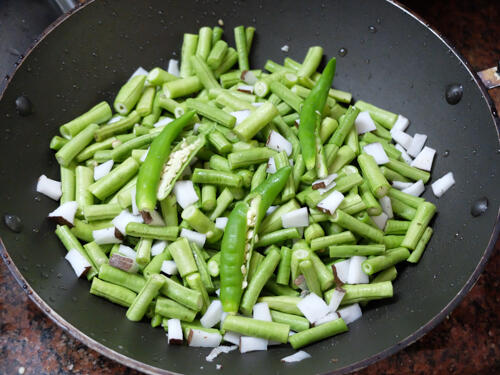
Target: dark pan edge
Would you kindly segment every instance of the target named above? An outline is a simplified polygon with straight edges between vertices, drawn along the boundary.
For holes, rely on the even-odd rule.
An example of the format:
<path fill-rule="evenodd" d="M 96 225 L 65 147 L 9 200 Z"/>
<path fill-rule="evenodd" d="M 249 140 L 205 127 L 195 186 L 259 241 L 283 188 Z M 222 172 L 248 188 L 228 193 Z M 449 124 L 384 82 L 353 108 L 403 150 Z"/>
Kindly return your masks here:
<path fill-rule="evenodd" d="M 176 373 L 148 365 L 119 353 L 105 346 L 79 331 L 54 311 L 46 302 L 42 300 L 25 279 L 10 258 L 5 246 L 0 237 L 0 253 L 9 270 L 21 287 L 25 290 L 29 297 L 54 323 L 90 348 L 107 357 L 119 363 L 139 371 L 153 375 L 178 375 Z M 361 369 L 392 355 L 415 342 L 434 328 L 450 313 L 454 310 L 476 283 L 495 247 L 496 242 L 500 234 L 500 208 L 498 209 L 496 221 L 486 249 L 479 263 L 472 274 L 463 287 L 457 294 L 438 314 L 422 327 L 411 335 L 389 348 L 355 364 L 332 371 L 326 374 L 343 374 Z M 443 35 L 430 25 L 420 16 L 395 0 L 385 0 L 392 5 L 414 18 L 435 35 L 459 60 L 474 79 L 490 109 L 492 119 L 496 126 L 497 137 L 500 137 L 500 119 L 487 89 L 467 61 Z M 9 80 L 0 95 L 0 101 L 18 69 L 33 50 L 53 30 L 72 15 L 96 0 L 88 0 L 87 2 L 62 15 L 46 28 L 40 36 L 26 52 L 25 56 L 19 61 L 19 65 L 12 71 Z"/>

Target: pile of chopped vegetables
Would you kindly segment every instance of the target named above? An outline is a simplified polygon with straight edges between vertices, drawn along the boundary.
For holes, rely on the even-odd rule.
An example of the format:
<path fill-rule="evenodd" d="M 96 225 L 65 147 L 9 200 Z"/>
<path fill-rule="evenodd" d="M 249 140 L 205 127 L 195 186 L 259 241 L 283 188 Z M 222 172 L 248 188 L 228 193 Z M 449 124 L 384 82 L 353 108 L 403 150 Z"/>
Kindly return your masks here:
<path fill-rule="evenodd" d="M 60 182 L 41 175 L 36 190 L 61 203 L 48 217 L 58 224 L 55 232 L 68 252 L 66 257 L 78 277 L 85 276 L 91 283 L 90 293 L 126 307 L 126 318 L 132 321 L 150 319 L 152 327 L 162 326 L 168 333 L 168 343 L 215 348 L 206 360 L 238 348 L 241 353 L 267 349 L 269 345 L 290 343 L 294 350 L 349 330 L 347 326 L 362 316 L 361 307 L 373 300 L 392 297 L 398 262 L 418 263 L 433 232 L 429 224 L 436 211 L 436 206 L 420 197 L 429 179 L 436 150 L 426 146 L 427 135 L 406 133 L 408 119 L 358 99 L 353 105 L 350 93 L 331 88 L 337 63 L 333 57 L 319 74 L 318 70 L 324 51 L 318 45 L 310 48 L 302 63 L 286 57 L 283 66 L 268 59 L 264 70 L 250 70 L 248 59 L 255 28 L 239 26 L 234 29 L 236 49 L 223 42 L 221 27 L 202 27 L 198 34 L 184 34 L 181 63 L 171 59 L 167 71 L 157 67 L 148 72 L 140 67 L 119 90 L 112 107 L 104 101 L 62 126 L 50 145 L 60 166 Z M 452 172 L 431 184 L 434 194 L 439 197 L 454 184 Z M 289 363 L 310 357 L 303 351 L 282 359 Z"/>

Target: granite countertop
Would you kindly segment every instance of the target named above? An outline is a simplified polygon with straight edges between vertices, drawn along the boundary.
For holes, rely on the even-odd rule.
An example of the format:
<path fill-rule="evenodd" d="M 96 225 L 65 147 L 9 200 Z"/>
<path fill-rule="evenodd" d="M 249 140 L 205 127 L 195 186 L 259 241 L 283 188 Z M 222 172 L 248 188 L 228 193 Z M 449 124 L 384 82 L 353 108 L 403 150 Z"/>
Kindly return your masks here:
<path fill-rule="evenodd" d="M 394 355 L 356 373 L 360 375 L 383 374 L 433 374 L 438 373 L 489 374 L 500 373 L 500 349 L 498 345 L 500 326 L 497 314 L 500 309 L 499 285 L 500 241 L 497 241 L 495 250 L 478 282 L 455 310 L 440 324 L 426 336 Z M 137 375 L 141 374 L 98 354 L 73 338 L 53 323 L 27 296 L 11 275 L 4 263 L 0 261 L 0 374 L 124 374 Z M 496 64 L 500 55 L 500 44 L 497 39 L 500 34 L 500 6 L 498 2 L 483 0 L 473 2 L 468 0 L 425 2 L 418 0 L 403 0 L 404 4 L 418 13 L 452 42 L 477 71 Z M 500 88 L 489 92 L 500 112 Z"/>

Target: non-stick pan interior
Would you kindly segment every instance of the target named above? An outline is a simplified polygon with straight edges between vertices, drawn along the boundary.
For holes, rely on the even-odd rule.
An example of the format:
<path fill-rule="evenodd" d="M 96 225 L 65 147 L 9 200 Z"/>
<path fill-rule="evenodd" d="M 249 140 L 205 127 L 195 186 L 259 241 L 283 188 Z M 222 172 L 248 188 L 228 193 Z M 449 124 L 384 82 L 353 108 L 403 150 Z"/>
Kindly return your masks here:
<path fill-rule="evenodd" d="M 17 235 L 1 225 L 0 234 L 14 263 L 35 292 L 64 320 L 88 337 L 83 340 L 95 348 L 98 343 L 112 349 L 106 353 L 134 368 L 137 362 L 172 372 L 245 374 L 266 373 L 321 373 L 365 364 L 417 338 L 437 323 L 436 318 L 460 293 L 482 259 L 495 226 L 499 204 L 498 137 L 487 101 L 468 70 L 459 59 L 432 31 L 393 4 L 385 1 L 266 2 L 212 1 L 101 1 L 91 3 L 67 19 L 45 37 L 25 60 L 10 83 L 1 102 L 0 170 L 2 213 L 16 214 L 23 219 L 24 230 Z M 219 19 L 224 22 L 225 38 L 233 43 L 232 28 L 240 23 L 258 28 L 250 60 L 253 67 L 263 67 L 267 58 L 280 62 L 287 55 L 301 61 L 310 45 L 323 45 L 327 57 L 337 56 L 337 72 L 333 86 L 352 92 L 355 97 L 405 115 L 412 121 L 408 132 L 429 134 L 428 144 L 438 150 L 432 177 L 436 178 L 452 170 L 457 185 L 438 200 L 427 190 L 425 197 L 438 205 L 439 213 L 434 223 L 435 233 L 419 265 L 403 267 L 395 283 L 395 296 L 392 300 L 367 305 L 361 320 L 350 326 L 350 332 L 306 348 L 313 358 L 293 365 L 283 365 L 279 359 L 293 352 L 289 346 L 274 347 L 267 352 L 222 355 L 212 363 L 204 361 L 209 351 L 168 345 L 162 328 L 152 329 L 148 323 L 132 323 L 125 318 L 124 309 L 89 294 L 89 282 L 77 279 L 64 257 L 65 251 L 53 233 L 55 227 L 44 218 L 57 204 L 35 192 L 36 180 L 41 173 L 57 179 L 60 172 L 48 144 L 60 125 L 83 112 L 101 100 L 111 101 L 120 86 L 137 67 L 166 66 L 169 58 L 179 56 L 183 32 L 196 32 L 202 25 L 216 25 Z M 445 99 L 445 88 L 455 82 L 464 86 L 463 98 L 457 105 L 448 105 Z M 20 95 L 26 95 L 33 103 L 34 113 L 26 117 L 18 116 L 13 102 Z M 470 216 L 470 206 L 479 197 L 489 198 L 489 210 L 477 219 Z M 289 53 L 281 52 L 282 45 L 289 45 Z M 341 48 L 348 50 L 344 57 L 338 56 Z M 223 370 L 215 370 L 215 363 L 223 364 Z"/>

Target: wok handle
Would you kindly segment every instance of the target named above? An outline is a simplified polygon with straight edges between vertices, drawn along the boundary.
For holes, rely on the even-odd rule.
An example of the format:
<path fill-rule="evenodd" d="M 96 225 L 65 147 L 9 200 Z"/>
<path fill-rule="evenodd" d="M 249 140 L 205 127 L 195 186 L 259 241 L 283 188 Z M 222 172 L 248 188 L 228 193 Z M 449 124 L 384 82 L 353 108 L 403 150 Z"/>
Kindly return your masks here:
<path fill-rule="evenodd" d="M 488 90 L 493 88 L 500 87 L 500 60 L 499 60 L 496 66 L 480 71 L 477 73 L 479 77 Z"/>
<path fill-rule="evenodd" d="M 52 0 L 61 11 L 62 13 L 66 13 L 77 7 L 80 3 L 78 0 Z"/>

